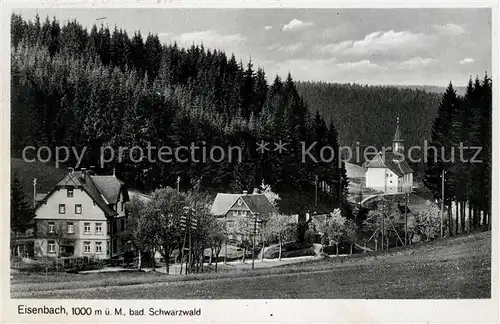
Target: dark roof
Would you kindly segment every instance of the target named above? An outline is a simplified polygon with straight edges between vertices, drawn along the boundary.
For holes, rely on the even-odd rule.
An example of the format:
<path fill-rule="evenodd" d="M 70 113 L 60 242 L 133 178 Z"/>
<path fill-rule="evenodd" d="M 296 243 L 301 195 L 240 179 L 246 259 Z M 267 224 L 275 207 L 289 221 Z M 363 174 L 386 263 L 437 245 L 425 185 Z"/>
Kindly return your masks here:
<path fill-rule="evenodd" d="M 112 175 L 110 176 L 98 176 L 92 175 L 94 176 L 89 176 L 99 191 L 105 198 L 109 203 L 116 204 L 120 194 L 121 189 L 124 184 L 125 183 Z"/>
<path fill-rule="evenodd" d="M 53 191 L 44 197 L 43 201 L 47 200 L 51 193 L 58 189 L 62 188 L 73 187 L 83 189 L 103 211 L 108 217 L 116 216 L 118 213 L 111 208 L 108 204 L 115 204 L 120 192 L 123 191 L 126 200 L 129 198 L 124 189 L 124 183 L 114 176 L 101 176 L 85 174 L 80 171 L 76 171 L 71 173 L 70 173 L 58 183 Z"/>
<path fill-rule="evenodd" d="M 396 129 L 393 141 L 403 141 L 400 130 L 399 125 L 399 123 L 396 128 Z"/>
<path fill-rule="evenodd" d="M 369 162 L 367 164 L 366 168 L 387 168 L 393 172 L 398 176 L 403 176 L 401 175 L 413 173 L 413 171 L 404 158 L 404 157 L 399 154 L 395 154 L 392 152 L 386 151 L 383 156 L 381 151 Z"/>
<path fill-rule="evenodd" d="M 269 215 L 275 210 L 273 206 L 269 201 L 267 197 L 263 194 L 249 194 L 247 195 L 243 195 L 241 196 L 242 200 L 246 203 L 252 212 L 257 213 L 261 215 Z"/>
<path fill-rule="evenodd" d="M 264 194 L 234 194 L 218 193 L 211 208 L 211 213 L 218 216 L 225 215 L 233 206 L 240 197 L 248 207 L 251 212 L 257 213 L 261 215 L 268 215 L 276 210 Z"/>

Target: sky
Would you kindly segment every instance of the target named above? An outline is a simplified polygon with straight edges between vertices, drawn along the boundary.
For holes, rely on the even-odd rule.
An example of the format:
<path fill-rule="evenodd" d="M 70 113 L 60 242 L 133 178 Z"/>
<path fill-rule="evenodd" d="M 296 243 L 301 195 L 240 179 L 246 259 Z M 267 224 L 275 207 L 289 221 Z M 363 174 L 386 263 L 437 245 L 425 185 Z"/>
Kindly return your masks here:
<path fill-rule="evenodd" d="M 43 20 L 46 16 L 53 17 L 62 22 L 73 18 L 89 29 L 95 23 L 126 29 L 131 36 L 136 31 L 141 31 L 143 37 L 149 33 L 157 34 L 164 43 L 176 42 L 184 46 L 203 43 L 205 48 L 215 48 L 234 53 L 237 59 L 246 63 L 250 58 L 255 66 L 263 66 L 270 81 L 277 74 L 284 78 L 289 71 L 296 81 L 354 82 L 363 84 L 424 85 L 447 86 L 450 81 L 459 86 L 465 86 L 470 76 L 483 76 L 486 70 L 491 75 L 492 67 L 491 38 L 491 9 L 277 9 L 157 9 L 46 9 L 14 10 L 27 19 L 32 19 L 37 12 Z"/>

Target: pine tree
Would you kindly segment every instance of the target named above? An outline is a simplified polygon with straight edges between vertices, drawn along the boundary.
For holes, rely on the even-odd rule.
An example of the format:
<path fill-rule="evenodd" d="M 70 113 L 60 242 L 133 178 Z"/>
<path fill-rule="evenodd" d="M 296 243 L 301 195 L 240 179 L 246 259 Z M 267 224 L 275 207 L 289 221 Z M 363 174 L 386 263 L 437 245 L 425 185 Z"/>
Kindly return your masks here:
<path fill-rule="evenodd" d="M 11 223 L 11 231 L 15 233 L 24 233 L 31 225 L 31 221 L 35 215 L 33 209 L 27 201 L 26 197 L 22 190 L 17 174 L 12 174 L 11 193 L 11 215 L 10 219 Z"/>

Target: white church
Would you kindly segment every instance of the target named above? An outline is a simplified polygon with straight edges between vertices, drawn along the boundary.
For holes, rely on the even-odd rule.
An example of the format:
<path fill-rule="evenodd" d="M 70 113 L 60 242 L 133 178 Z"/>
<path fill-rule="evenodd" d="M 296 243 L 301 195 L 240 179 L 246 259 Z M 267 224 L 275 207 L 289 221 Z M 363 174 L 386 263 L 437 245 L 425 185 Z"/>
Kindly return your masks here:
<path fill-rule="evenodd" d="M 369 188 L 386 193 L 402 193 L 411 192 L 413 188 L 413 171 L 407 163 L 404 157 L 404 147 L 399 124 L 399 118 L 397 118 L 397 124 L 392 146 L 392 150 L 378 153 L 373 159 L 365 164 L 366 168 L 366 187 Z"/>

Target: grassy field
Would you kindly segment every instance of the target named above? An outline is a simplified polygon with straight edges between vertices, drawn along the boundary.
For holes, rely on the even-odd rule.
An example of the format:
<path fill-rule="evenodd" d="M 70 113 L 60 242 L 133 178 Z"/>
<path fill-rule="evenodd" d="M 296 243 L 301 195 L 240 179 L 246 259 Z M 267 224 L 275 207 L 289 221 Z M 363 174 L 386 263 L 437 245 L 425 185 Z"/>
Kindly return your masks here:
<path fill-rule="evenodd" d="M 380 252 L 306 262 L 267 269 L 251 270 L 213 274 L 204 274 L 185 276 L 170 276 L 154 273 L 73 274 L 51 275 L 46 279 L 42 274 L 13 274 L 11 281 L 11 297 L 16 298 L 72 298 L 95 299 L 197 299 L 216 298 L 220 299 L 299 298 L 386 298 L 390 299 L 417 298 L 489 298 L 491 285 L 491 232 L 484 232 Z"/>

